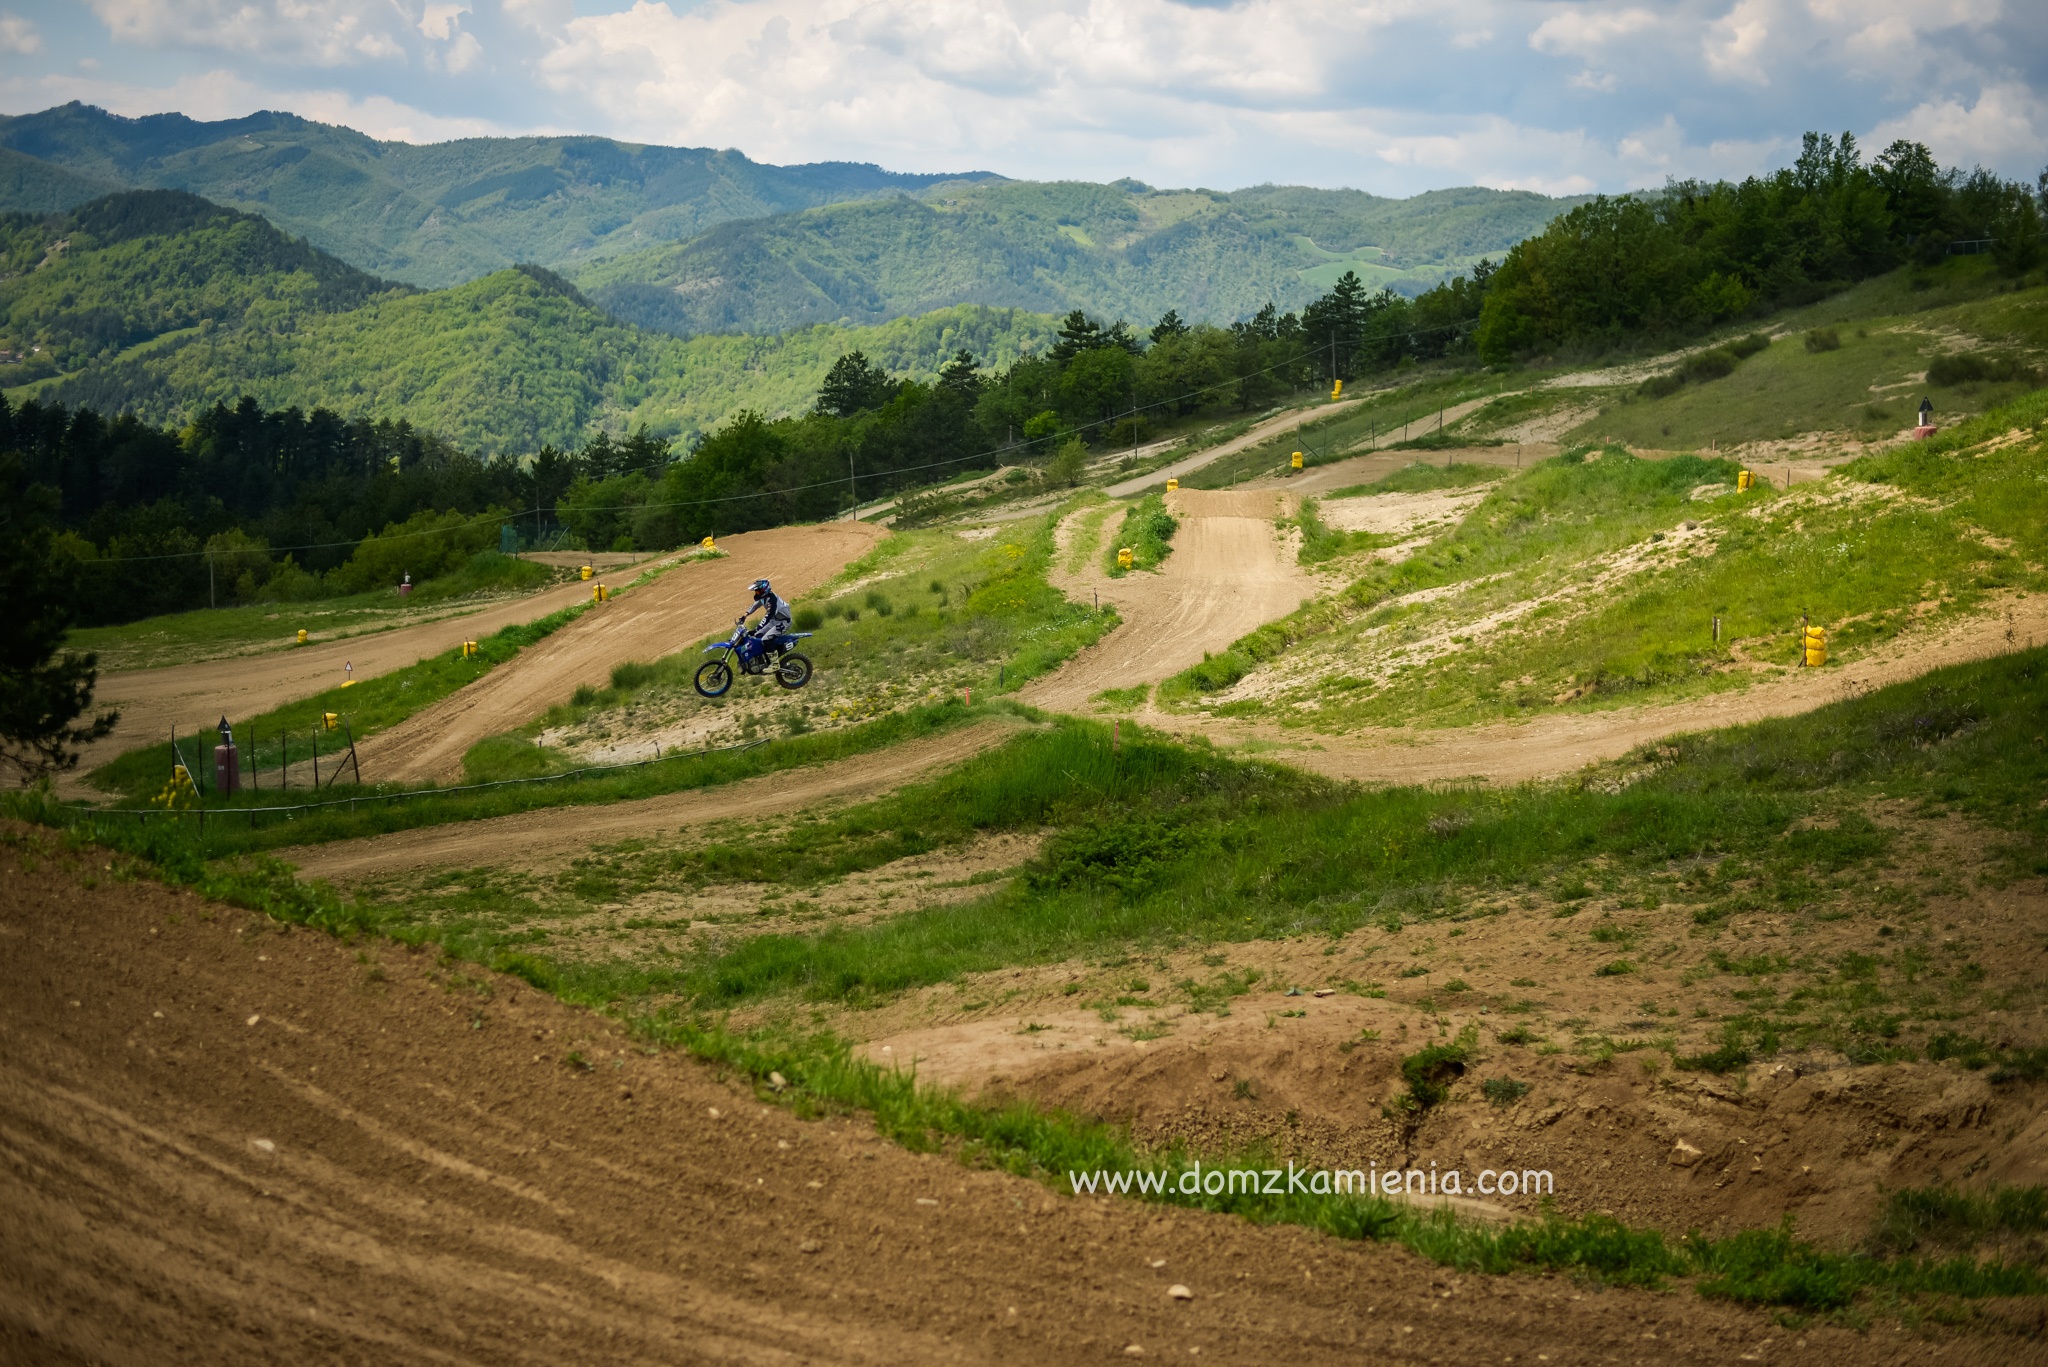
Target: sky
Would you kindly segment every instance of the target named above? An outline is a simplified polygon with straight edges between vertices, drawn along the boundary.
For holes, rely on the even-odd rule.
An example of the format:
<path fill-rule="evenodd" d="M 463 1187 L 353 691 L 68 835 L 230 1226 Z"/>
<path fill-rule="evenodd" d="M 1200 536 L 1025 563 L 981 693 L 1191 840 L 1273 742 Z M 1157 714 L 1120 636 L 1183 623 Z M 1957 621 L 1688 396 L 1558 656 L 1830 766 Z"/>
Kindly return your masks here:
<path fill-rule="evenodd" d="M 1660 3 L 1556 3 L 1520 0 L 637 0 L 0 0 L 0 112 L 23 113 L 78 99 L 130 116 L 169 111 L 213 119 L 273 108 L 411 143 L 516 133 L 598 133 L 636 142 L 735 148 L 762 162 L 855 160 L 911 172 L 995 171 L 1005 175 L 1231 189 L 1262 182 L 1347 186 L 1395 196 L 1466 183 L 1567 194 L 1657 186 L 1670 177 L 1736 177 L 1789 163 L 1804 131 L 1853 132 L 1871 153 L 1899 137 L 1925 142 L 1941 160 L 2032 180 L 2048 162 L 2048 0 L 1666 0 Z"/>

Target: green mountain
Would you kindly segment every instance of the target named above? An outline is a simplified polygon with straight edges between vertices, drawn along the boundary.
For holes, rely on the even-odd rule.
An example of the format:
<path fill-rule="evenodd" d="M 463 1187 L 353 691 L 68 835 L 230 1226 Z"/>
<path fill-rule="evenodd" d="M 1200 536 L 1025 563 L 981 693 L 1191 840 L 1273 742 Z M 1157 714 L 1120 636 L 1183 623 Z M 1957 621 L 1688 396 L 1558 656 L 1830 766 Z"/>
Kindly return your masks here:
<path fill-rule="evenodd" d="M 1531 235 L 1579 201 L 1467 187 L 1393 201 L 1360 192 L 1270 186 L 1235 192 L 1159 191 L 1124 180 L 1115 184 L 1002 182 L 941 187 L 922 196 L 846 203 L 715 227 L 689 241 L 616 257 L 572 273 L 592 298 L 622 318 L 682 335 L 732 330 L 767 332 L 818 322 L 869 323 L 963 302 L 1060 313 L 1076 307 L 1148 324 L 1171 307 L 1190 317 L 1224 322 L 1250 316 L 1269 301 L 1294 309 L 1328 288 L 1348 268 L 1370 284 L 1413 294 Z"/>
<path fill-rule="evenodd" d="M 862 163 L 763 166 L 734 151 L 642 146 L 599 137 L 483 138 L 428 145 L 387 142 L 285 113 L 263 112 L 239 119 L 203 122 L 175 113 L 128 119 L 77 102 L 28 115 L 0 117 L 0 147 L 15 155 L 0 163 L 0 210 L 62 210 L 114 188 L 176 188 L 255 213 L 358 267 L 424 286 L 449 286 L 519 262 L 570 263 L 683 239 L 727 220 L 762 217 L 838 201 L 916 191 L 950 180 L 988 178 L 896 174 Z"/>
<path fill-rule="evenodd" d="M 422 291 L 369 276 L 251 215 L 172 190 L 115 194 L 59 216 L 0 215 L 0 347 L 24 357 L 0 368 L 7 395 L 137 414 L 152 422 L 185 421 L 210 404 L 251 395 L 267 408 L 326 406 L 347 417 L 405 419 L 482 453 L 535 451 L 542 443 L 573 444 L 598 429 L 621 431 L 645 424 L 661 435 L 707 431 L 744 406 L 775 415 L 807 408 L 835 359 L 857 348 L 892 372 L 930 379 L 962 347 L 990 365 L 1050 344 L 1054 320 L 1016 310 L 964 305 L 873 327 L 811 326 L 769 338 L 731 334 L 683 340 L 623 323 L 592 306 L 574 287 L 538 266 L 499 271 L 448 290 Z"/>

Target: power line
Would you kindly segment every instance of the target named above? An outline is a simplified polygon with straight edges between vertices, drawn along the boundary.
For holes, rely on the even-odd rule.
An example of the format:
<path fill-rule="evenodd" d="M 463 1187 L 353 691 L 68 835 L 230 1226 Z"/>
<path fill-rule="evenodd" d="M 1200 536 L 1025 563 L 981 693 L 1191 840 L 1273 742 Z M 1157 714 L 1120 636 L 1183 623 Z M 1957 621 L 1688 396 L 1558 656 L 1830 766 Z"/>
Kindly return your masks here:
<path fill-rule="evenodd" d="M 355 547 L 373 539 L 384 543 L 448 535 L 467 528 L 545 514 L 552 510 L 537 506 L 493 515 L 478 515 L 452 526 L 388 535 L 373 533 L 352 540 L 260 547 L 264 554 Z M 1087 422 L 1070 429 L 1077 434 L 1093 432 L 1137 416 L 1242 385 L 1246 382 L 1299 366 L 1307 357 L 1297 357 L 1132 408 L 1119 415 Z M 839 485 L 837 477 L 801 485 L 662 503 L 638 502 L 585 506 L 588 512 L 693 508 L 793 495 Z M 877 473 L 883 479 L 984 461 L 1036 446 L 1038 441 L 1012 442 L 971 454 Z M 1449 324 L 1349 338 L 1333 338 L 1314 349 L 1405 339 L 1467 327 L 1479 321 L 1475 318 Z M 260 548 L 250 547 L 245 551 L 204 549 L 144 556 L 94 557 L 75 562 L 82 564 L 150 563 L 256 552 Z M 666 469 L 681 462 L 672 460 L 623 469 L 609 474 L 607 478 Z"/>

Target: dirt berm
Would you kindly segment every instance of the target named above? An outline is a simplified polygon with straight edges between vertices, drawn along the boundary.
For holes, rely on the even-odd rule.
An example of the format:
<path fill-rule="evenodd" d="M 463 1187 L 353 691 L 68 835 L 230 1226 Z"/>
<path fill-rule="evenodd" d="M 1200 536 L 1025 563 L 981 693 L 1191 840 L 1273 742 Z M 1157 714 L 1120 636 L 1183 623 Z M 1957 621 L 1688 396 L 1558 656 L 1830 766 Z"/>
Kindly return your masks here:
<path fill-rule="evenodd" d="M 1799 1328 L 1695 1296 L 1602 1288 L 1563 1277 L 1458 1275 L 1399 1250 L 1108 1198 L 1066 1198 L 1039 1184 L 888 1145 L 857 1115 L 804 1122 L 685 1057 L 645 1052 L 615 1024 L 419 951 L 339 941 L 126 877 L 104 855 L 62 852 L 45 832 L 0 830 L 0 933 L 12 971 L 0 1017 L 0 1362 L 132 1364 L 1084 1363 L 1143 1358 L 1244 1364 L 1770 1362 L 1927 1362 L 1938 1344 L 1890 1329 Z M 1943 1338 L 1940 1362 L 2042 1360 L 2040 1345 L 2000 1336 Z"/>
<path fill-rule="evenodd" d="M 478 741 L 529 721 L 550 706 L 567 700 L 579 684 L 604 684 L 613 665 L 630 660 L 650 660 L 689 645 L 726 626 L 750 604 L 745 586 L 757 577 L 770 577 L 783 597 L 794 598 L 826 582 L 888 532 L 854 520 L 739 534 L 720 542 L 727 558 L 677 565 L 652 582 L 600 606 L 467 687 L 383 733 L 362 747 L 363 776 L 373 782 L 450 782 L 461 777 L 463 754 Z"/>

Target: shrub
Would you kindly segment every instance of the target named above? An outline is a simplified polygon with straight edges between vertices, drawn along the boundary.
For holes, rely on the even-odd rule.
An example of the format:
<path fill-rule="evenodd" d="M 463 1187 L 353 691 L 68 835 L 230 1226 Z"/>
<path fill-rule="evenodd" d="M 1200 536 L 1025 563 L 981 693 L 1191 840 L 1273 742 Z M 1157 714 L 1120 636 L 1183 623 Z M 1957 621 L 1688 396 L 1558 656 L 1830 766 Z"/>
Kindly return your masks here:
<path fill-rule="evenodd" d="M 1737 361 L 1742 360 L 1766 350 L 1771 344 L 1771 337 L 1765 333 L 1759 332 L 1746 335 L 1726 344 L 1724 348 Z"/>
<path fill-rule="evenodd" d="M 1494 1105 L 1504 1107 L 1513 1104 L 1529 1092 L 1530 1084 L 1521 1081 L 1505 1078 L 1492 1078 L 1484 1081 L 1481 1090 L 1486 1099 Z"/>
<path fill-rule="evenodd" d="M 1839 349 L 1841 345 L 1839 334 L 1835 328 L 1815 328 L 1808 330 L 1804 335 L 1803 342 L 1806 352 L 1815 354 Z"/>
<path fill-rule="evenodd" d="M 1402 1061 L 1402 1073 L 1409 1086 L 1409 1105 L 1415 1111 L 1425 1110 L 1447 1100 L 1450 1084 L 1465 1073 L 1470 1051 L 1463 1043 L 1432 1044 Z"/>
<path fill-rule="evenodd" d="M 825 613 L 814 606 L 797 609 L 793 618 L 793 625 L 797 631 L 817 631 L 824 625 Z"/>
<path fill-rule="evenodd" d="M 2041 379 L 2040 372 L 2011 356 L 1979 352 L 1965 352 L 1936 358 L 1929 366 L 1927 373 L 1930 384 L 1942 386 L 1952 386 L 1973 382 L 1993 382 L 2018 381 L 2033 383 Z"/>

